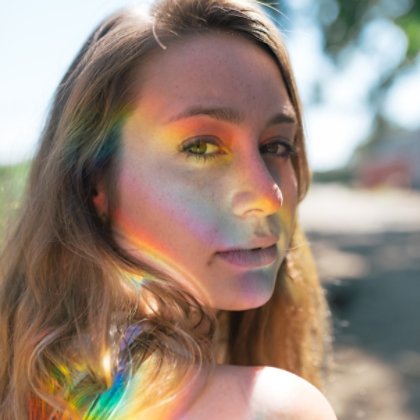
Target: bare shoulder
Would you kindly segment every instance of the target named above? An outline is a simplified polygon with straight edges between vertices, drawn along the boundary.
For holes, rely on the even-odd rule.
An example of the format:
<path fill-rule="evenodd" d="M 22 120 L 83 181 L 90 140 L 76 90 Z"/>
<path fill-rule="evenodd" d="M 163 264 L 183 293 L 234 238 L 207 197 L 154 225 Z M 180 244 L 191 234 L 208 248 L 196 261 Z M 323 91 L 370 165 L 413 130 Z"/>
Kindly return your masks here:
<path fill-rule="evenodd" d="M 252 405 L 251 410 L 255 418 L 274 419 L 319 420 L 336 420 L 336 417 L 329 403 L 322 393 L 315 387 L 303 379 L 289 372 L 279 369 L 268 367 L 261 368 L 250 368 L 251 372 L 248 373 L 254 378 L 252 388 Z"/>
<path fill-rule="evenodd" d="M 214 419 L 267 420 L 275 419 L 302 420 L 336 420 L 333 410 L 325 398 L 316 388 L 297 376 L 283 370 L 269 367 L 243 367 L 227 365 L 222 365 L 217 367 L 200 396 L 189 410 L 184 413 L 183 419 L 196 419 L 210 420 Z"/>

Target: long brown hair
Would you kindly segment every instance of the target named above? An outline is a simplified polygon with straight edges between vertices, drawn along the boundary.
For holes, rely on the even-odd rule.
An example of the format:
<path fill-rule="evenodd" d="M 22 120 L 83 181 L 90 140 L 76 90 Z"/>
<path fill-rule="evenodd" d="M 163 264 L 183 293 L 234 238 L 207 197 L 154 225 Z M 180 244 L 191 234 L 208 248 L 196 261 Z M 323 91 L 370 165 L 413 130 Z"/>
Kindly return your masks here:
<path fill-rule="evenodd" d="M 306 195 L 310 179 L 304 143 L 301 110 L 295 83 L 285 47 L 275 27 L 254 2 L 243 0 L 164 0 L 156 3 L 148 18 L 129 10 L 114 14 L 99 25 L 85 43 L 58 86 L 37 154 L 33 162 L 26 195 L 16 228 L 5 244 L 0 263 L 0 412 L 3 419 L 62 417 L 108 418 L 117 408 L 111 401 L 118 391 L 126 396 L 119 401 L 120 412 L 143 412 L 156 403 L 163 404 L 182 393 L 183 383 L 196 376 L 199 369 L 209 372 L 214 361 L 245 365 L 270 365 L 290 370 L 319 385 L 326 330 L 326 306 L 308 246 L 300 228 L 296 227 L 288 255 L 279 272 L 274 294 L 267 304 L 257 309 L 237 312 L 220 312 L 216 317 L 172 280 L 141 261 L 134 260 L 116 245 L 111 233 L 112 220 L 103 220 L 91 202 L 99 178 L 103 181 L 109 198 L 108 206 L 112 210 L 116 195 L 113 190 L 120 146 L 120 128 L 133 108 L 138 89 L 142 64 L 152 52 L 164 48 L 174 40 L 212 31 L 233 32 L 260 46 L 277 62 L 298 119 L 297 153 L 293 160 L 301 200 Z M 126 391 L 136 389 L 135 397 Z"/>

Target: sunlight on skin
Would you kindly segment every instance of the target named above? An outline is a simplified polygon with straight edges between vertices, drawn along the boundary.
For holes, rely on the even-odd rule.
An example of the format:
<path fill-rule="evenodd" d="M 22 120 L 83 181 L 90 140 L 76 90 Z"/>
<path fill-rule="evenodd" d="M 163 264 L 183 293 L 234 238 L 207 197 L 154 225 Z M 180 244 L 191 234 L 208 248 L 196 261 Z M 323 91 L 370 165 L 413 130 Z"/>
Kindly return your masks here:
<path fill-rule="evenodd" d="M 294 223 L 296 203 L 296 179 L 289 159 L 270 152 L 262 153 L 261 148 L 294 136 L 294 125 L 278 123 L 268 125 L 271 116 L 292 108 L 276 65 L 264 52 L 241 39 L 227 39 L 232 45 L 229 51 L 221 51 L 226 43 L 223 35 L 213 35 L 170 45 L 165 54 L 156 54 L 142 70 L 142 75 L 147 81 L 140 92 L 138 106 L 123 126 L 122 143 L 118 189 L 120 194 L 116 211 L 112 215 L 115 236 L 123 248 L 137 256 L 174 270 L 187 288 L 194 290 L 198 298 L 218 309 L 238 309 L 259 306 L 271 296 L 278 270 L 287 252 Z M 272 264 L 257 264 L 244 268 L 221 259 L 219 254 L 238 249 L 245 251 L 229 253 L 229 257 L 247 259 L 252 249 L 265 248 L 277 244 L 277 255 Z M 243 117 L 243 121 L 231 121 L 205 113 L 177 119 L 178 115 L 193 107 L 211 109 L 229 109 Z M 205 139 L 208 157 L 204 159 L 186 151 L 190 147 L 196 147 L 196 138 Z M 269 74 L 264 83 L 259 82 L 261 71 Z M 232 80 L 238 65 L 244 69 Z M 255 259 L 264 252 L 254 251 Z M 205 83 L 212 78 L 212 84 Z M 207 54 L 199 54 L 205 49 Z"/>

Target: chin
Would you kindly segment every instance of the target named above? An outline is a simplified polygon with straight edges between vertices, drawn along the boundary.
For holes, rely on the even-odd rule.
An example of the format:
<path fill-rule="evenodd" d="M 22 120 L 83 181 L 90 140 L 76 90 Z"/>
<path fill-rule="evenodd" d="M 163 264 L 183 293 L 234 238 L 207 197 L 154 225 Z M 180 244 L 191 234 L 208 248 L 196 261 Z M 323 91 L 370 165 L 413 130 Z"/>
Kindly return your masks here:
<path fill-rule="evenodd" d="M 251 301 L 242 302 L 238 302 L 241 304 L 237 304 L 231 309 L 229 310 L 234 311 L 241 311 L 255 309 L 264 305 L 269 301 L 272 295 L 263 298 L 250 300 Z"/>
<path fill-rule="evenodd" d="M 276 281 L 276 271 L 268 270 L 263 271 L 249 272 L 241 277 L 236 293 L 233 293 L 231 301 L 230 310 L 246 310 L 261 307 L 269 301 L 273 294 Z"/>
<path fill-rule="evenodd" d="M 262 306 L 268 302 L 272 296 L 274 290 L 267 291 L 264 293 L 259 292 L 259 293 L 254 292 L 252 293 L 246 293 L 242 290 L 232 297 L 229 302 L 219 302 L 219 305 L 216 304 L 215 306 L 218 310 L 237 311 L 242 311 L 254 309 Z"/>

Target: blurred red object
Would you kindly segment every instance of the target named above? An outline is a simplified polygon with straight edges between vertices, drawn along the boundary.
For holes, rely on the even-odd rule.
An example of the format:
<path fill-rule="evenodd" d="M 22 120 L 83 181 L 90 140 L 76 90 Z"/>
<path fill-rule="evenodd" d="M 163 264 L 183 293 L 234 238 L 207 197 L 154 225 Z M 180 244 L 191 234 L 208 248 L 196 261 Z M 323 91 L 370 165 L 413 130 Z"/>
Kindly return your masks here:
<path fill-rule="evenodd" d="M 383 186 L 389 186 L 401 188 L 410 188 L 414 187 L 414 172 L 412 169 L 411 161 L 400 157 L 392 159 L 376 160 L 363 164 L 359 167 L 357 177 L 361 185 L 369 188 Z"/>

